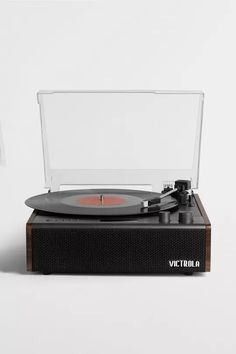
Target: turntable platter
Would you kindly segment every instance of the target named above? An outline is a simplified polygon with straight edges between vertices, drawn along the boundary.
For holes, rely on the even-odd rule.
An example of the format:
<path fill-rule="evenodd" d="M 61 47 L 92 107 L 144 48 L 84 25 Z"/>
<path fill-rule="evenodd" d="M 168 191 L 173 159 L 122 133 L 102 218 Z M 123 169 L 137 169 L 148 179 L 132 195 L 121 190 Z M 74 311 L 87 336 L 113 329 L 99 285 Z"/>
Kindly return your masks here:
<path fill-rule="evenodd" d="M 175 198 L 171 197 L 169 198 L 167 203 L 164 199 L 156 206 L 149 208 L 143 208 L 142 202 L 147 199 L 152 199 L 159 198 L 160 193 L 134 190 L 112 189 L 90 189 L 86 190 L 76 190 L 53 192 L 35 196 L 26 200 L 25 204 L 34 209 L 47 212 L 65 214 L 87 216 L 119 216 L 149 214 L 157 213 L 162 210 L 169 210 L 177 207 L 178 204 Z"/>

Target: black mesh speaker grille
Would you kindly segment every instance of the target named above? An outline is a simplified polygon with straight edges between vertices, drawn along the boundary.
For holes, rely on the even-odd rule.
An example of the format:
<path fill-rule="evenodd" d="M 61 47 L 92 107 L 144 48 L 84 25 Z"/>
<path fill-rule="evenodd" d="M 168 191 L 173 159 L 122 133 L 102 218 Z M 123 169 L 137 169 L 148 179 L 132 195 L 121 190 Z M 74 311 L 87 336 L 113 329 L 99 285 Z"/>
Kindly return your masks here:
<path fill-rule="evenodd" d="M 115 228 L 81 229 L 69 228 L 65 229 L 53 228 L 40 228 L 32 230 L 32 258 L 34 271 L 65 273 L 135 273 L 143 274 L 146 273 L 155 273 L 197 271 L 204 271 L 205 255 L 205 229 L 153 229 Z M 200 262 L 200 268 L 171 268 L 169 264 L 169 260 L 192 260 Z"/>

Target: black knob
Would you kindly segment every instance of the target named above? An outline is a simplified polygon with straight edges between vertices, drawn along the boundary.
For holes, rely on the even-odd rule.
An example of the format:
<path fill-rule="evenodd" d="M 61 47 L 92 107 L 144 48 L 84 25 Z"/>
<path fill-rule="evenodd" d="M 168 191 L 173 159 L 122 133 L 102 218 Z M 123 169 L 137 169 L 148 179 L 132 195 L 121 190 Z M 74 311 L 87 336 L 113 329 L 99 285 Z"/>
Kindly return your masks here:
<path fill-rule="evenodd" d="M 179 213 L 179 222 L 183 224 L 191 224 L 193 221 L 193 213 L 190 211 L 183 211 Z"/>
<path fill-rule="evenodd" d="M 164 224 L 168 224 L 170 221 L 170 212 L 168 211 L 161 211 L 159 214 L 159 219 L 160 223 Z"/>

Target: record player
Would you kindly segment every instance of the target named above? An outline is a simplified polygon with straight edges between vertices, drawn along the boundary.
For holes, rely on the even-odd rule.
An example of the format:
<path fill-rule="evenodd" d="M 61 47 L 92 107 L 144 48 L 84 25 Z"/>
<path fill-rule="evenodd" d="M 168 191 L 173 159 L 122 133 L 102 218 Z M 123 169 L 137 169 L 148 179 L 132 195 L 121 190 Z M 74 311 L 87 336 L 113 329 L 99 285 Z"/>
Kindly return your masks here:
<path fill-rule="evenodd" d="M 198 91 L 42 91 L 37 94 L 40 110 L 44 158 L 45 184 L 49 192 L 26 199 L 26 205 L 34 209 L 27 223 L 26 231 L 27 251 L 27 270 L 45 273 L 110 274 L 141 274 L 210 272 L 211 225 L 196 190 L 198 186 L 201 136 L 204 94 Z"/>

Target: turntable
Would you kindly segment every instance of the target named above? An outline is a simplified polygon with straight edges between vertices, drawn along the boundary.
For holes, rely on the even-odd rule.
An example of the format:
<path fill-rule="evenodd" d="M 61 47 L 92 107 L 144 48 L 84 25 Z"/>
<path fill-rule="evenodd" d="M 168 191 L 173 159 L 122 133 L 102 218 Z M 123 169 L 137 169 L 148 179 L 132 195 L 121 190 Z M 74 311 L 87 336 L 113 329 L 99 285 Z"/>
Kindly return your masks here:
<path fill-rule="evenodd" d="M 143 274 L 208 272 L 210 268 L 211 225 L 196 190 L 198 185 L 203 104 L 203 92 L 191 91 L 44 91 L 38 93 L 41 121 L 44 158 L 45 182 L 48 193 L 32 197 L 26 200 L 26 205 L 34 209 L 27 223 L 27 270 L 47 273 L 110 274 Z"/>

